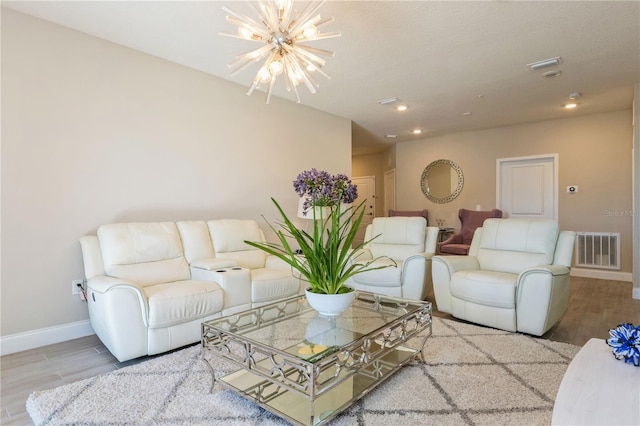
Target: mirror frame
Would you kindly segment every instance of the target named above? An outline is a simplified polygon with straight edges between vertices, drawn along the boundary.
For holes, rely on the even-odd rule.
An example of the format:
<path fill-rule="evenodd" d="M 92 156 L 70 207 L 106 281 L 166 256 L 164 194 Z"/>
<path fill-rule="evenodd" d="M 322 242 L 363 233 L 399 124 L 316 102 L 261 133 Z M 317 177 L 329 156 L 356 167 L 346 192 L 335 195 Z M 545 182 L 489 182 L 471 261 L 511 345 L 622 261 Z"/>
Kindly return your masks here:
<path fill-rule="evenodd" d="M 427 166 L 422 173 L 420 182 L 422 191 L 426 198 L 436 203 L 441 204 L 450 202 L 458 196 L 462 190 L 464 181 L 462 170 L 457 164 L 450 160 L 442 159 L 434 161 Z M 455 189 L 449 196 L 440 198 L 435 197 L 428 192 L 428 179 L 429 173 L 433 167 L 444 164 L 450 166 L 457 174 L 458 181 Z"/>

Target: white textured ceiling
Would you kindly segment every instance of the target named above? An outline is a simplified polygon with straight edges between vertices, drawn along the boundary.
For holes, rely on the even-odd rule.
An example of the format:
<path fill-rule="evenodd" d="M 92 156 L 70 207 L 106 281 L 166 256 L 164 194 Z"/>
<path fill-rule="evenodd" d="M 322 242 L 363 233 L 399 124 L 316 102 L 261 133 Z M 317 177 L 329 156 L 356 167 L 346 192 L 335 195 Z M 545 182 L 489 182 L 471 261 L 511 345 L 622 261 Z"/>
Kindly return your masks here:
<path fill-rule="evenodd" d="M 321 15 L 336 19 L 322 31 L 342 31 L 342 37 L 318 42 L 313 45 L 335 51 L 324 69 L 332 79 L 317 78 L 320 85 L 315 96 L 301 88 L 302 104 L 354 120 L 354 154 L 374 152 L 392 143 L 461 131 L 491 128 L 527 122 L 631 108 L 634 83 L 640 82 L 640 1 L 327 1 L 320 10 Z M 257 70 L 257 65 L 231 78 L 226 64 L 235 56 L 252 49 L 256 44 L 220 36 L 219 32 L 232 32 L 235 27 L 226 22 L 222 6 L 247 14 L 252 10 L 244 2 L 194 1 L 2 1 L 3 6 L 16 10 L 248 86 Z M 525 64 L 557 56 L 562 56 L 561 77 L 542 78 L 543 71 L 532 72 Z M 410 107 L 404 114 L 380 105 L 376 101 L 396 96 Z M 571 112 L 561 109 L 571 92 L 583 92 L 579 107 Z M 281 80 L 276 95 L 293 100 Z M 414 136 L 410 132 L 416 126 L 424 130 L 423 136 Z M 385 139 L 385 134 L 398 134 L 396 141 Z M 258 91 L 252 96 L 264 96 Z"/>

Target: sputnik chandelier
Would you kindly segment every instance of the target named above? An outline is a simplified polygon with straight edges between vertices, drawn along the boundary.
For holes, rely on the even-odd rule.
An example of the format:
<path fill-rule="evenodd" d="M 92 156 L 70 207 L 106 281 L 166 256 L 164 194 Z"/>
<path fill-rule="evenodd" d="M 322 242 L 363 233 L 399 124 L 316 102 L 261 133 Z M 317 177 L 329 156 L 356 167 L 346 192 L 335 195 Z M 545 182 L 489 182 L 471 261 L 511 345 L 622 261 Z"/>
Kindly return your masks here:
<path fill-rule="evenodd" d="M 322 19 L 320 15 L 316 13 L 324 1 L 310 1 L 301 13 L 293 10 L 293 0 L 257 1 L 257 8 L 251 3 L 247 3 L 258 16 L 259 21 L 232 11 L 223 6 L 223 10 L 228 13 L 226 20 L 239 28 L 237 34 L 220 33 L 220 35 L 262 43 L 261 47 L 238 56 L 228 65 L 233 76 L 249 66 L 266 58 L 259 69 L 247 93 L 249 96 L 263 85 L 267 85 L 266 104 L 270 101 L 272 91 L 277 77 L 284 75 L 287 91 L 293 91 L 297 102 L 301 103 L 297 87 L 303 83 L 313 95 L 318 85 L 313 77 L 314 72 L 330 79 L 329 75 L 321 70 L 326 61 L 318 55 L 333 57 L 334 52 L 310 46 L 303 43 L 341 36 L 341 32 L 319 33 L 319 27 L 334 20 L 333 18 Z"/>

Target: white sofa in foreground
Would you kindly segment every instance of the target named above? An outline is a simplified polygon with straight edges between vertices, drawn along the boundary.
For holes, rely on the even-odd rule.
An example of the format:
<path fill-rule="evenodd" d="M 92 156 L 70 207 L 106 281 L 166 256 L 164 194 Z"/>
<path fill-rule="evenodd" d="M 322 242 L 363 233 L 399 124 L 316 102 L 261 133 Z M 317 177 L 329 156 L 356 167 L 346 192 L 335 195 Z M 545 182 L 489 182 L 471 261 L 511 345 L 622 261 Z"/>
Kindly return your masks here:
<path fill-rule="evenodd" d="M 572 231 L 560 231 L 557 222 L 549 220 L 501 219 L 486 219 L 481 228 L 476 229 L 468 256 L 433 256 L 432 271 L 435 297 L 438 310 L 468 321 L 509 331 L 516 331 L 541 336 L 561 319 L 568 306 L 570 273 L 575 235 Z"/>
<path fill-rule="evenodd" d="M 147 223 L 123 223 L 103 225 L 98 228 L 96 236 L 85 236 L 80 239 L 87 282 L 87 295 L 90 320 L 94 331 L 109 350 L 120 361 L 165 352 L 200 340 L 201 322 L 304 292 L 299 279 L 294 277 L 289 266 L 262 251 L 246 245 L 243 241 L 264 241 L 264 235 L 254 220 L 222 219 L 220 220 Z"/>

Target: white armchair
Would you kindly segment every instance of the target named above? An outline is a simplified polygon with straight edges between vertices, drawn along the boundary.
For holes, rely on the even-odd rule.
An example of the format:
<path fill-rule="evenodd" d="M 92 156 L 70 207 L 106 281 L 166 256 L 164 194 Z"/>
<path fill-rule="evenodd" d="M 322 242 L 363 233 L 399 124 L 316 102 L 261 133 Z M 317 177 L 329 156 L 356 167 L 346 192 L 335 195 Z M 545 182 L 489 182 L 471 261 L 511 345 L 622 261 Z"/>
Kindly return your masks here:
<path fill-rule="evenodd" d="M 360 290 L 417 300 L 424 300 L 428 292 L 431 281 L 431 259 L 435 252 L 439 229 L 435 227 L 426 227 L 426 220 L 422 217 L 380 217 L 373 220 L 372 224 L 367 226 L 365 234 L 365 241 L 376 238 L 365 246 L 363 251 L 356 258 L 357 263 L 365 263 L 382 256 L 371 265 L 391 265 L 391 267 L 360 273 L 350 278 L 346 284 L 351 287 Z M 393 267 L 393 263 L 390 259 L 396 262 L 397 267 Z"/>
<path fill-rule="evenodd" d="M 568 231 L 560 232 L 557 222 L 550 220 L 500 219 L 488 219 L 475 232 L 468 256 L 434 256 L 432 268 L 434 291 L 438 310 L 451 314 L 457 318 L 509 331 L 516 331 L 541 336 L 560 320 L 567 308 L 569 295 L 569 276 L 576 232 Z"/>

